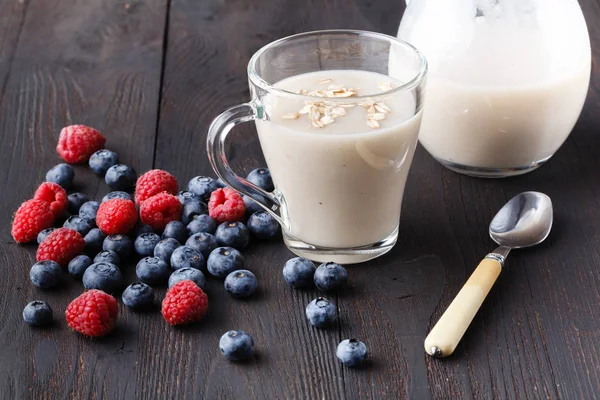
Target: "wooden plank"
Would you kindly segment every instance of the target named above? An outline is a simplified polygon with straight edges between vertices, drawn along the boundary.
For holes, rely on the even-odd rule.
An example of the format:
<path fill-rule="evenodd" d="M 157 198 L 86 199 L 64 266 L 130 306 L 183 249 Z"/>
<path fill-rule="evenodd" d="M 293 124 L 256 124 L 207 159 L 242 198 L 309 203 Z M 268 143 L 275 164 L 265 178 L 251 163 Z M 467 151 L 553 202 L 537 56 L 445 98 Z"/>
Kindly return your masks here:
<path fill-rule="evenodd" d="M 23 20 L 18 46 L 11 57 L 12 64 L 1 101 L 0 146 L 3 150 L 0 164 L 3 174 L 0 201 L 3 221 L 11 221 L 11 215 L 21 202 L 31 197 L 37 185 L 44 179 L 45 171 L 60 161 L 55 151 L 59 129 L 66 124 L 83 123 L 97 127 L 108 139 L 108 146 L 119 153 L 123 162 L 141 171 L 152 166 L 166 7 L 166 1 L 148 1 L 144 2 L 104 1 L 100 2 L 57 0 L 50 1 L 30 0 Z M 69 301 L 82 292 L 81 284 L 70 281 L 64 290 L 47 292 L 33 288 L 28 279 L 29 266 L 34 262 L 34 246 L 15 246 L 7 228 L 0 233 L 0 251 L 4 274 L 0 284 L 0 307 L 3 316 L 0 329 L 0 398 L 99 398 L 123 398 L 133 388 L 129 386 L 130 374 L 135 367 L 136 357 L 129 349 L 138 347 L 137 332 L 128 330 L 136 317 L 121 310 L 123 318 L 115 335 L 105 340 L 89 340 L 70 332 L 64 320 L 64 310 Z M 22 322 L 21 311 L 27 302 L 36 299 L 47 300 L 55 310 L 56 326 L 47 330 L 32 330 Z M 93 198 L 100 198 L 109 188 L 84 165 L 76 168 L 76 188 Z M 13 41 L 3 30 L 0 42 Z M 23 6 L 13 1 L 16 12 Z M 18 23 L 12 23 L 12 30 L 18 30 Z M 6 14 L 1 14 L 0 21 L 6 21 Z M 8 2 L 2 2 L 2 11 Z"/>
<path fill-rule="evenodd" d="M 27 3 L 24 1 L 0 0 L 0 97 L 3 92 L 12 63 L 22 29 Z"/>
<path fill-rule="evenodd" d="M 357 398 L 595 398 L 600 391 L 599 350 L 600 330 L 597 233 L 600 226 L 600 202 L 598 120 L 600 72 L 595 64 L 589 99 L 573 135 L 548 164 L 530 175 L 499 181 L 470 179 L 445 170 L 419 147 L 405 195 L 399 244 L 390 254 L 367 264 L 350 268 L 351 288 L 336 298 L 342 322 L 330 330 L 317 330 L 306 325 L 303 308 L 318 292 L 292 290 L 281 280 L 281 266 L 292 255 L 278 242 L 254 246 L 244 252 L 261 285 L 259 295 L 245 302 L 231 299 L 214 278 L 206 282 L 211 306 L 204 323 L 179 329 L 166 326 L 159 313 L 135 314 L 122 308 L 117 331 L 106 339 L 88 340 L 69 331 L 61 315 L 68 301 L 81 292 L 81 285 L 71 281 L 63 291 L 45 292 L 32 288 L 26 274 L 34 259 L 34 247 L 14 245 L 7 228 L 0 232 L 0 261 L 5 267 L 0 287 L 0 398 L 29 398 Z M 125 162 L 142 171 L 152 168 L 166 2 L 73 2 L 65 0 L 18 2 L 0 1 L 0 82 L 7 82 L 0 98 L 0 168 L 5 171 L 0 200 L 2 216 L 6 222 L 21 201 L 30 196 L 48 168 L 59 161 L 54 148 L 60 126 L 77 121 L 101 128 Z M 155 165 L 173 172 L 183 184 L 194 175 L 211 173 L 204 151 L 205 133 L 212 118 L 225 108 L 248 99 L 245 65 L 253 52 L 274 39 L 300 31 L 347 26 L 395 34 L 401 11 L 401 3 L 358 0 L 309 1 L 301 7 L 291 0 L 271 1 L 268 6 L 244 0 L 220 1 L 172 0 Z M 495 247 L 486 234 L 489 220 L 505 201 L 522 190 L 540 190 L 549 194 L 555 202 L 556 224 L 547 242 L 534 249 L 513 252 L 502 275 L 455 354 L 448 360 L 432 360 L 421 351 L 423 338 L 483 255 Z M 231 328 L 248 330 L 255 338 L 258 354 L 256 361 L 240 364 L 227 363 L 217 349 L 220 335 Z M 264 163 L 251 126 L 237 127 L 229 151 L 235 168 L 244 173 Z M 338 341 L 349 336 L 365 340 L 373 357 L 368 368 L 353 370 L 341 367 L 333 355 Z M 55 308 L 57 325 L 50 330 L 32 330 L 21 323 L 21 306 L 35 298 L 49 301 Z M 592 38 L 595 61 L 600 53 L 600 9 L 594 0 L 581 0 Z M 96 199 L 109 189 L 84 167 L 77 167 L 77 187 Z"/>
<path fill-rule="evenodd" d="M 370 267 L 361 266 L 351 269 L 351 276 L 358 287 L 338 299 L 342 320 L 339 331 L 321 332 L 306 326 L 302 311 L 309 300 L 320 295 L 315 291 L 298 293 L 286 287 L 281 278 L 281 266 L 292 255 L 280 245 L 250 249 L 254 261 L 249 267 L 258 274 L 262 286 L 269 294 L 268 303 L 261 299 L 254 315 L 235 311 L 239 306 L 230 304 L 231 300 L 223 298 L 229 305 L 222 305 L 220 296 L 216 307 L 226 307 L 232 311 L 227 322 L 220 323 L 217 330 L 210 321 L 202 332 L 214 338 L 210 341 L 176 336 L 185 348 L 209 348 L 206 360 L 199 365 L 223 363 L 215 347 L 218 335 L 232 327 L 241 326 L 253 333 L 257 343 L 279 343 L 265 349 L 269 359 L 260 358 L 258 370 L 222 370 L 217 384 L 205 371 L 197 372 L 194 380 L 212 388 L 215 384 L 225 393 L 238 393 L 224 382 L 239 381 L 241 376 L 249 376 L 245 390 L 254 395 L 261 393 L 273 398 L 287 397 L 300 398 L 373 397 L 428 393 L 426 369 L 417 331 L 424 331 L 443 289 L 444 279 L 440 263 L 433 257 L 405 262 L 401 265 L 389 257 L 373 262 Z M 295 6 L 290 2 L 279 2 L 272 5 L 267 14 L 262 7 L 240 2 L 226 5 L 210 1 L 201 6 L 194 2 L 173 2 L 171 14 L 163 96 L 155 166 L 164 168 L 188 179 L 197 174 L 212 174 L 205 155 L 204 146 L 206 131 L 212 119 L 225 108 L 248 99 L 245 67 L 253 51 L 272 40 L 298 31 L 352 26 L 361 29 L 380 30 L 369 21 L 373 14 L 362 15 L 367 6 L 344 1 L 308 4 L 292 13 L 286 11 Z M 342 370 L 334 356 L 335 347 L 342 336 L 353 334 L 361 330 L 376 359 L 372 372 Z M 251 126 L 243 125 L 236 128 L 229 151 L 232 162 L 239 172 L 244 173 L 263 164 L 259 146 Z M 395 286 L 383 283 L 394 278 L 386 275 L 388 267 L 404 277 L 403 288 L 410 300 L 399 300 L 393 295 Z M 373 325 L 371 315 L 391 313 L 392 320 Z M 276 330 L 266 329 L 262 317 L 263 313 L 276 318 Z M 404 314 L 394 313 L 397 302 L 415 304 Z M 381 285 L 364 286 L 375 274 L 383 274 Z M 403 326 L 402 321 L 418 313 L 423 317 L 408 326 Z M 173 375 L 182 373 L 166 362 L 161 370 L 171 370 Z M 307 10 L 316 8 L 323 11 L 307 19 Z M 437 289 L 423 292 L 426 282 L 435 285 Z M 396 22 L 385 27 L 387 34 L 398 27 Z M 189 366 L 181 365 L 178 370 L 194 371 Z M 339 390 L 342 380 L 346 384 L 343 393 Z M 211 291 L 211 298 L 223 294 Z M 168 339 L 164 338 L 159 346 L 166 345 Z M 279 382 L 274 386 L 265 386 L 272 382 Z M 436 291 L 438 297 L 428 297 Z M 397 8 L 398 22 L 401 9 Z"/>
<path fill-rule="evenodd" d="M 599 122 L 592 115 L 598 104 L 589 102 L 573 137 L 547 166 L 528 176 L 499 181 L 476 180 L 451 173 L 434 162 L 422 149 L 418 149 L 405 198 L 400 243 L 390 254 L 364 266 L 349 269 L 355 287 L 338 299 L 342 320 L 338 334 L 316 335 L 302 322 L 301 309 L 316 292 L 300 297 L 280 285 L 279 268 L 290 255 L 278 246 L 251 250 L 264 288 L 277 299 L 276 305 L 261 300 L 262 314 L 279 314 L 286 336 L 267 330 L 257 316 L 233 314 L 229 325 L 250 327 L 261 344 L 269 337 L 282 347 L 268 349 L 269 361 L 259 360 L 260 367 L 275 369 L 275 376 L 253 370 L 226 371 L 222 378 L 222 393 L 236 394 L 234 387 L 223 382 L 238 382 L 247 375 L 250 383 L 244 388 L 250 393 L 288 394 L 301 397 L 319 397 L 322 393 L 310 386 L 319 377 L 326 397 L 338 395 L 339 380 L 343 379 L 345 398 L 388 398 L 408 396 L 414 398 L 559 397 L 591 397 L 599 388 L 596 375 L 588 370 L 597 356 L 593 349 L 586 359 L 572 337 L 591 345 L 597 323 L 582 318 L 588 329 L 586 334 L 575 335 L 555 311 L 566 307 L 564 301 L 581 305 L 576 296 L 582 283 L 590 293 L 597 293 L 592 275 L 585 273 L 585 263 L 574 266 L 581 278 L 566 289 L 556 287 L 556 281 L 568 277 L 554 264 L 570 262 L 565 249 L 582 241 L 578 234 L 550 237 L 549 242 L 535 249 L 513 253 L 506 270 L 453 358 L 441 361 L 425 357 L 421 341 L 481 258 L 495 246 L 486 233 L 490 219 L 503 203 L 521 190 L 542 189 L 555 198 L 559 232 L 561 215 L 590 227 L 598 223 L 598 214 L 590 210 L 599 187 L 588 188 L 598 163 L 578 143 L 597 148 L 591 128 Z M 245 66 L 253 51 L 270 41 L 294 32 L 340 27 L 375 30 L 394 35 L 402 12 L 399 4 L 343 1 L 309 2 L 299 9 L 287 1 L 276 2 L 267 9 L 240 0 L 232 3 L 179 1 L 173 3 L 156 164 L 186 177 L 211 173 L 203 148 L 206 131 L 212 118 L 226 107 L 248 100 Z M 340 339 L 353 336 L 366 340 L 373 355 L 372 367 L 364 370 L 338 369 L 331 351 Z M 246 125 L 236 128 L 229 151 L 235 168 L 245 173 L 263 163 L 253 129 Z M 292 356 L 291 348 L 321 359 L 317 366 L 284 362 Z M 578 202 L 584 211 L 571 210 L 565 179 L 585 192 Z M 215 332 L 207 325 L 205 334 L 214 336 L 208 360 L 215 358 L 214 343 L 220 332 Z M 588 18 L 597 21 L 597 5 L 584 4 Z M 577 164 L 577 151 L 587 154 L 585 167 Z M 269 378 L 280 382 L 276 387 L 267 389 Z M 196 380 L 206 385 L 209 379 L 198 373 Z M 585 254 L 594 255 L 590 242 Z M 568 353 L 584 360 L 578 364 Z M 308 10 L 320 10 L 307 18 Z M 556 176 L 565 178 L 557 185 Z M 595 84 L 590 99 L 596 96 Z"/>
<path fill-rule="evenodd" d="M 582 1 L 592 40 L 594 65 L 589 95 L 581 117 L 570 138 L 551 160 L 536 172 L 520 177 L 498 181 L 470 179 L 445 171 L 439 176 L 444 185 L 444 202 L 437 207 L 445 207 L 452 231 L 450 242 L 461 249 L 463 261 L 445 256 L 447 244 L 436 251 L 446 266 L 446 276 L 458 276 L 458 280 L 448 284 L 444 296 L 432 318 L 435 322 L 481 257 L 495 246 L 486 235 L 488 222 L 507 199 L 524 190 L 538 190 L 546 193 L 554 200 L 555 224 L 548 241 L 534 248 L 512 252 L 507 262 L 507 267 L 451 360 L 428 360 L 430 386 L 435 398 L 447 398 L 447 393 L 453 393 L 453 397 L 544 398 L 595 398 L 600 390 L 600 371 L 591 365 L 598 365 L 598 334 L 600 327 L 597 308 L 593 306 L 599 297 L 598 274 L 594 266 L 598 265 L 597 233 L 600 222 L 600 215 L 597 211 L 600 186 L 595 171 L 599 169 L 597 131 L 600 123 L 597 118 L 599 69 L 597 63 L 600 52 L 598 45 L 600 11 L 596 2 Z M 457 390 L 453 376 L 459 365 L 467 365 L 472 394 Z M 432 224 L 434 220 L 418 222 Z"/>
<path fill-rule="evenodd" d="M 168 330 L 153 337 L 157 347 L 170 344 L 189 356 L 175 364 L 168 359 L 158 360 L 158 369 L 169 375 L 165 382 L 184 373 L 189 378 L 183 385 L 170 387 L 163 395 L 178 397 L 193 389 L 201 391 L 205 398 L 344 398 L 342 371 L 334 355 L 339 338 L 337 327 L 322 332 L 307 325 L 304 315 L 304 306 L 318 294 L 314 291 L 294 291 L 284 283 L 280 273 L 284 262 L 292 256 L 280 242 L 266 245 L 255 245 L 245 252 L 249 269 L 257 274 L 261 290 L 259 297 L 243 302 L 232 299 L 225 293 L 219 281 L 209 279 L 210 315 L 194 336 L 175 330 Z M 297 8 L 293 0 L 270 3 L 266 13 L 264 5 L 246 1 L 221 2 L 210 0 L 202 2 L 177 0 L 172 3 L 157 147 L 156 166 L 173 172 L 185 182 L 195 175 L 212 174 L 204 148 L 207 128 L 212 118 L 227 107 L 247 100 L 249 96 L 245 68 L 251 54 L 261 46 L 278 37 L 306 29 L 308 11 Z M 218 338 L 229 329 L 244 329 L 253 335 L 259 355 L 255 363 L 239 366 L 226 362 L 218 349 Z M 234 134 L 236 143 L 228 150 L 234 166 L 245 173 L 264 164 L 251 126 L 241 126 Z M 159 372 L 150 370 L 142 379 L 146 381 L 158 376 Z M 288 12 L 291 8 L 298 9 L 298 14 Z M 200 354 L 194 349 L 202 349 Z"/>

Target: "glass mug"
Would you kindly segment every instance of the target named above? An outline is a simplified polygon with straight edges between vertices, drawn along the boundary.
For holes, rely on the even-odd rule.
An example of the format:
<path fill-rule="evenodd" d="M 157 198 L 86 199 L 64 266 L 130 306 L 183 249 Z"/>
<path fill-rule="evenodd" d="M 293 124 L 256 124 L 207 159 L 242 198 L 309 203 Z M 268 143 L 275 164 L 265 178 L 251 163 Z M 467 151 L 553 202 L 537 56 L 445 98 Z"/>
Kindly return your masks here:
<path fill-rule="evenodd" d="M 207 139 L 207 153 L 214 171 L 228 185 L 251 198 L 272 215 L 281 225 L 285 244 L 295 254 L 318 262 L 331 261 L 347 264 L 362 262 L 379 256 L 390 250 L 396 243 L 404 188 L 416 145 L 420 126 L 427 69 L 426 60 L 414 47 L 405 42 L 383 34 L 348 30 L 328 30 L 299 34 L 278 40 L 260 49 L 250 61 L 247 69 L 252 101 L 227 109 L 212 122 Z M 274 192 L 267 192 L 234 173 L 225 156 L 225 142 L 228 132 L 238 123 L 255 121 L 261 147 L 275 187 Z M 389 72 L 389 64 L 394 65 L 393 77 Z"/>

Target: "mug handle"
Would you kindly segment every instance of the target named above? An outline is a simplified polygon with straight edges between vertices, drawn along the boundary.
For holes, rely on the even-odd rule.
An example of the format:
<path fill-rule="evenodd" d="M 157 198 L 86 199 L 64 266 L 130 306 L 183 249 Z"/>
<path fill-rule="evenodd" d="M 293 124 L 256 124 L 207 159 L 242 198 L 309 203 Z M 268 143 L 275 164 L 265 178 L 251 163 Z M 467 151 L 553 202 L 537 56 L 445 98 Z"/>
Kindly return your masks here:
<path fill-rule="evenodd" d="M 245 179 L 237 175 L 231 168 L 225 154 L 225 141 L 228 134 L 234 126 L 246 122 L 265 119 L 263 107 L 255 101 L 238 105 L 227 109 L 214 119 L 209 128 L 206 145 L 207 145 L 207 154 L 211 165 L 216 174 L 226 183 L 237 191 L 249 197 L 256 202 L 264 209 L 272 215 L 282 226 L 287 226 L 281 215 L 281 199 L 277 197 L 276 192 L 271 193 L 263 190 Z"/>

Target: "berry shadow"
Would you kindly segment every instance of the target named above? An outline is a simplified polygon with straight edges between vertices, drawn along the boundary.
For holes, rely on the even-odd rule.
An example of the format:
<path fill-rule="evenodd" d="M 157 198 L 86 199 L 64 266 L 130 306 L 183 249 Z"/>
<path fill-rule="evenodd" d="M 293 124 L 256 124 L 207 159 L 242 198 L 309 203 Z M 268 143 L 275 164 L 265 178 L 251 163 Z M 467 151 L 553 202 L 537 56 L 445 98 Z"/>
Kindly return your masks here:
<path fill-rule="evenodd" d="M 57 331 L 62 328 L 61 327 L 61 323 L 57 320 L 57 315 L 53 315 L 53 320 L 47 324 L 43 326 L 31 325 L 29 325 L 30 329 L 41 332 L 50 332 Z"/>
<path fill-rule="evenodd" d="M 233 364 L 243 366 L 245 369 L 250 368 L 253 366 L 260 366 L 268 364 L 268 357 L 260 352 L 255 350 L 254 356 L 250 358 L 250 359 L 238 361 L 231 361 Z"/>
<path fill-rule="evenodd" d="M 268 298 L 268 291 L 264 291 L 266 290 L 260 286 L 257 287 L 257 288 L 250 296 L 246 297 L 236 297 L 228 293 L 227 293 L 230 298 L 234 301 L 246 303 L 250 303 L 262 301 L 266 301 Z"/>
<path fill-rule="evenodd" d="M 131 313 L 136 314 L 142 315 L 160 313 L 161 311 L 161 302 L 156 299 L 155 299 L 154 303 L 145 307 L 133 309 L 128 307 L 124 305 L 125 309 L 129 312 L 133 312 Z M 122 304 L 122 299 L 121 302 Z"/>
<path fill-rule="evenodd" d="M 68 194 L 79 193 L 84 193 L 85 195 L 86 185 L 83 183 L 79 182 L 78 183 L 76 179 L 68 189 L 67 192 Z M 89 199 L 92 200 L 94 199 Z"/>
<path fill-rule="evenodd" d="M 327 292 L 328 295 L 337 295 L 337 297 L 341 299 L 354 298 L 357 296 L 357 293 L 361 293 L 365 291 L 365 286 L 361 279 L 356 281 L 351 281 L 347 286 L 342 288 L 335 291 Z"/>
<path fill-rule="evenodd" d="M 190 324 L 182 325 L 176 325 L 171 327 L 178 331 L 185 333 L 200 333 L 207 330 L 210 325 L 215 323 L 214 318 L 207 313 L 202 320 Z"/>
<path fill-rule="evenodd" d="M 92 338 L 93 340 L 87 342 L 107 347 L 114 347 L 116 343 L 121 343 L 120 348 L 115 351 L 115 353 L 122 352 L 128 339 L 132 338 L 136 338 L 139 334 L 138 329 L 131 326 L 122 320 L 117 320 L 116 326 L 112 332 L 105 336 L 100 337 Z"/>
<path fill-rule="evenodd" d="M 379 369 L 381 369 L 381 365 L 375 360 L 369 357 L 363 363 L 356 366 L 350 367 L 343 365 L 341 366 L 348 371 L 350 370 L 357 371 L 369 371 L 369 373 L 373 372 Z"/>

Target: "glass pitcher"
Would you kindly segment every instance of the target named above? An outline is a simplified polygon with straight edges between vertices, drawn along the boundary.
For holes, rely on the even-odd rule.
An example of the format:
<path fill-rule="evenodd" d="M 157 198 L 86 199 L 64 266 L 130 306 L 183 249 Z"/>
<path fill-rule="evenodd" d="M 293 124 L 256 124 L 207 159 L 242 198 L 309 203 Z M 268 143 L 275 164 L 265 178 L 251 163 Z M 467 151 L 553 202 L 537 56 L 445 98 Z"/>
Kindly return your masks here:
<path fill-rule="evenodd" d="M 550 158 L 568 137 L 580 114 L 588 90 L 591 66 L 591 52 L 588 30 L 577 0 L 411 0 L 408 4 L 399 28 L 398 37 L 416 46 L 427 57 L 429 64 L 429 77 L 419 140 L 428 152 L 446 167 L 464 174 L 482 177 L 502 177 L 521 174 L 534 170 Z"/>

